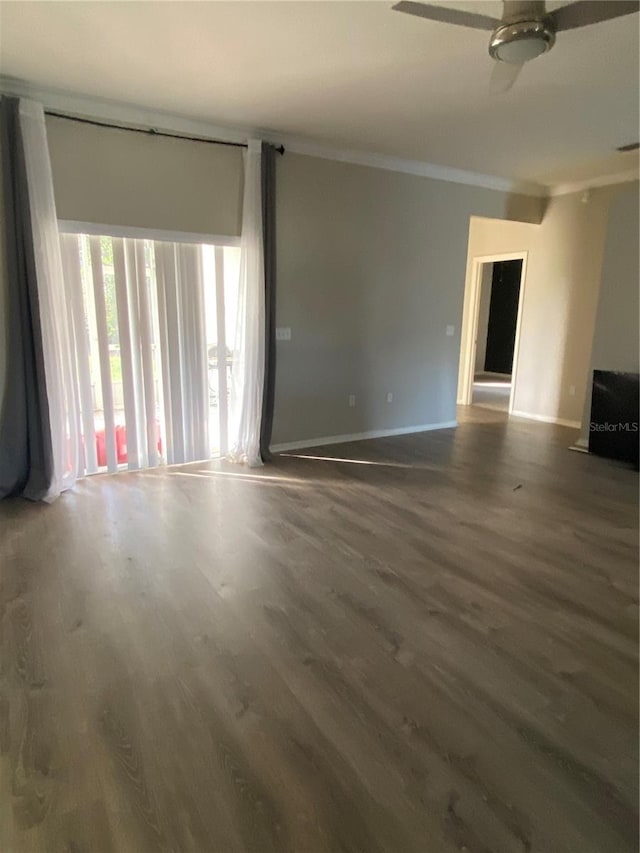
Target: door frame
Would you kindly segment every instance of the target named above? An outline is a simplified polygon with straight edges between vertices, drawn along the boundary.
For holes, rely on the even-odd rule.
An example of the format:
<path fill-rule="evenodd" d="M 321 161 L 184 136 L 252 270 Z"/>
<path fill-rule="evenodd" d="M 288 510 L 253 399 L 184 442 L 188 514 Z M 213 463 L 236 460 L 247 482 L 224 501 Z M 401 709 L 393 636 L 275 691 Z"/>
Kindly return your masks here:
<path fill-rule="evenodd" d="M 520 341 L 528 256 L 528 250 L 517 252 L 477 256 L 472 259 L 470 276 L 467 282 L 465 297 L 465 317 L 463 315 L 459 372 L 459 383 L 457 401 L 459 405 L 471 405 L 472 400 L 476 353 L 483 265 L 500 261 L 521 260 L 522 264 L 517 313 L 510 395 L 508 410 L 509 414 L 513 412 L 519 362 Z"/>

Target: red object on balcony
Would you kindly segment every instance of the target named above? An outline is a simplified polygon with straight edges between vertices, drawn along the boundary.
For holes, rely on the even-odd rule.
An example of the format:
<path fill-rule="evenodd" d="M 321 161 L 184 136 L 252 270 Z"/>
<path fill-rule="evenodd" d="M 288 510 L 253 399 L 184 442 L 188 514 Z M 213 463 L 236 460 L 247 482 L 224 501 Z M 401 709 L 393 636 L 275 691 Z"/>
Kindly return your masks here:
<path fill-rule="evenodd" d="M 97 459 L 97 463 L 99 467 L 106 467 L 107 462 L 105 432 L 104 427 L 103 429 L 95 432 Z"/>
<path fill-rule="evenodd" d="M 117 460 L 118 464 L 125 463 L 128 461 L 127 452 L 127 441 L 126 428 L 123 424 L 115 427 L 116 448 Z"/>
<path fill-rule="evenodd" d="M 116 455 L 118 464 L 127 463 L 128 459 L 127 439 L 126 426 L 124 425 L 115 426 Z M 98 467 L 107 467 L 107 458 L 105 429 L 103 428 L 95 432 L 97 458 Z M 156 421 L 156 440 L 158 453 L 162 456 L 162 442 L 159 421 Z"/>

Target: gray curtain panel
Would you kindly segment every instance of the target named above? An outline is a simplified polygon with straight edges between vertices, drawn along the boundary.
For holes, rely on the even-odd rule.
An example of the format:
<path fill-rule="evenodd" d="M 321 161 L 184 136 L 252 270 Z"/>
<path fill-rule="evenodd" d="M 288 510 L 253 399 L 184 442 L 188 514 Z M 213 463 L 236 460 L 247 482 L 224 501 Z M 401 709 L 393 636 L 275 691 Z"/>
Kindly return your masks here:
<path fill-rule="evenodd" d="M 0 101 L 0 145 L 3 183 L 2 202 L 2 218 L 4 225 L 4 256 L 0 282 L 4 288 L 6 350 L 0 357 L 5 363 L 5 388 L 0 410 L 0 498 L 21 495 L 32 500 L 41 500 L 47 493 L 52 481 L 52 448 L 45 380 L 42 340 L 26 168 L 20 128 L 18 99 L 3 97 Z"/>
<path fill-rule="evenodd" d="M 276 347 L 275 336 L 276 310 L 276 157 L 283 152 L 271 145 L 263 143 L 261 168 L 262 184 L 262 205 L 265 284 L 265 365 L 262 412 L 260 435 L 260 454 L 264 462 L 270 458 L 270 447 L 272 432 L 275 398 Z"/>

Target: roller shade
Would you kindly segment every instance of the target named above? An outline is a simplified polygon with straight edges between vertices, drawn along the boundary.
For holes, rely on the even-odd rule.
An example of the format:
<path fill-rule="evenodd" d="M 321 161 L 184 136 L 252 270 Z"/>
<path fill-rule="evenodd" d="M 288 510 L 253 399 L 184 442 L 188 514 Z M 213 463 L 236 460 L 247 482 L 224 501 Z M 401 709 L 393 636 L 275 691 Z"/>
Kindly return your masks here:
<path fill-rule="evenodd" d="M 83 124 L 56 117 L 47 117 L 47 129 L 58 218 L 64 220 L 190 233 L 235 236 L 240 235 L 243 174 L 242 148 L 181 140 Z"/>

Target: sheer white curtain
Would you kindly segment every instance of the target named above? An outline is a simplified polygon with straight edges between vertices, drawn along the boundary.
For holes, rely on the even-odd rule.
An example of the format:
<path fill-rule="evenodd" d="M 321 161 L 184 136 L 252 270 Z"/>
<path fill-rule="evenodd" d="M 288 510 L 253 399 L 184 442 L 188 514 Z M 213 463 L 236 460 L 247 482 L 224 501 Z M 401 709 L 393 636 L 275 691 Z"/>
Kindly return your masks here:
<path fill-rule="evenodd" d="M 79 471 L 81 442 L 78 421 L 75 415 L 77 411 L 75 374 L 73 358 L 73 333 L 70 325 L 61 258 L 58 227 L 44 115 L 42 105 L 22 98 L 19 105 L 20 127 L 24 150 L 33 238 L 47 395 L 51 433 L 53 468 L 52 483 L 44 500 L 52 501 L 63 491 L 74 486 Z"/>
<path fill-rule="evenodd" d="M 167 460 L 170 464 L 206 459 L 212 455 L 209 437 L 209 405 L 208 366 L 205 315 L 202 248 L 198 245 L 163 243 L 156 242 L 155 247 L 159 325 L 159 346 L 162 364 L 162 381 Z"/>
<path fill-rule="evenodd" d="M 260 450 L 260 430 L 264 375 L 265 341 L 265 287 L 262 218 L 261 159 L 261 141 L 250 140 L 245 157 L 245 171 L 241 244 L 241 256 L 237 322 L 231 386 L 230 413 L 230 459 L 253 466 L 262 465 Z"/>

